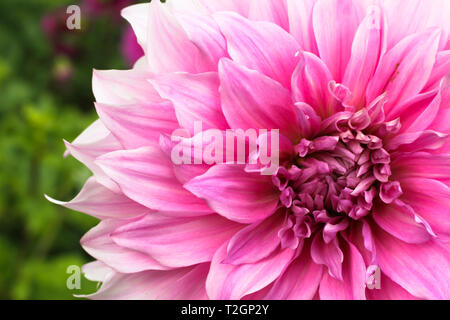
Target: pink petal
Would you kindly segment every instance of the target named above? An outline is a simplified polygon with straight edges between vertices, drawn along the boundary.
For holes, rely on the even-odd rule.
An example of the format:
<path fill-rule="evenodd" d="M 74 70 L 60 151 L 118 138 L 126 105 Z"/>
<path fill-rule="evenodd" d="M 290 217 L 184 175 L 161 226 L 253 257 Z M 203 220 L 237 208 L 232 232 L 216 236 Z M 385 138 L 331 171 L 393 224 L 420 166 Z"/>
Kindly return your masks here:
<path fill-rule="evenodd" d="M 157 74 L 160 73 L 182 71 L 193 73 L 208 71 L 207 67 L 200 58 L 200 54 L 199 50 L 189 38 L 186 32 L 169 9 L 158 1 L 155 1 L 149 4 L 149 11 L 147 31 L 147 39 L 146 58 L 151 71 Z"/>
<path fill-rule="evenodd" d="M 312 18 L 313 20 L 313 7 L 317 0 L 305 0 L 301 1 L 295 0 L 287 0 L 288 11 L 289 21 L 289 30 L 299 44 L 302 50 L 310 52 L 316 55 L 318 54 L 317 43 L 314 34 Z"/>
<path fill-rule="evenodd" d="M 409 132 L 397 135 L 386 144 L 385 148 L 390 151 L 395 150 L 403 152 L 412 152 L 432 150 L 436 150 L 440 148 L 445 144 L 448 139 L 448 135 L 430 130 L 425 131 L 417 132 Z"/>
<path fill-rule="evenodd" d="M 341 82 L 351 55 L 352 42 L 360 21 L 362 13 L 357 6 L 355 6 L 352 0 L 318 0 L 313 11 L 313 24 L 319 52 L 321 58 L 329 68 L 333 77 L 336 82 Z"/>
<path fill-rule="evenodd" d="M 320 284 L 319 294 L 321 299 L 328 300 L 365 300 L 366 267 L 363 259 L 357 248 L 352 243 L 347 242 L 347 248 L 343 264 L 343 276 L 342 280 L 338 280 L 326 273 L 324 275 Z"/>
<path fill-rule="evenodd" d="M 386 205 L 380 205 L 374 208 L 373 217 L 379 226 L 392 235 L 408 243 L 421 243 L 429 241 L 431 237 L 425 226 L 419 223 L 416 219 L 416 215 L 413 209 L 406 205 L 396 202 Z"/>
<path fill-rule="evenodd" d="M 86 182 L 79 194 L 72 200 L 68 202 L 64 202 L 58 201 L 46 196 L 48 200 L 56 204 L 78 211 L 85 213 L 97 218 L 102 219 L 112 218 L 119 219 L 127 219 L 136 217 L 149 212 L 150 210 L 128 198 L 121 193 L 116 193 L 105 187 L 96 181 L 95 177 L 91 177 Z"/>
<path fill-rule="evenodd" d="M 401 286 L 413 295 L 419 298 L 434 299 L 449 299 L 450 291 L 450 279 L 448 271 L 450 267 L 450 252 L 444 246 L 433 240 L 420 244 L 408 244 L 392 236 L 378 228 L 374 228 L 375 241 L 377 252 L 377 256 L 380 268 L 388 277 Z"/>
<path fill-rule="evenodd" d="M 96 122 L 96 124 L 89 127 L 71 144 L 66 141 L 64 141 L 68 153 L 88 167 L 94 174 L 98 182 L 115 192 L 120 192 L 120 191 L 116 183 L 110 179 L 102 169 L 95 163 L 95 159 L 103 154 L 122 149 L 121 145 L 117 140 L 100 122 Z"/>
<path fill-rule="evenodd" d="M 265 76 L 258 72 L 243 67 L 228 59 L 221 59 L 219 66 L 219 74 L 221 86 L 220 90 L 223 112 L 231 128 L 246 130 L 250 128 L 257 129 L 279 129 L 282 134 L 294 141 L 298 139 L 299 129 L 296 122 L 296 118 L 289 91 L 282 86 L 277 82 Z"/>
<path fill-rule="evenodd" d="M 419 152 L 415 153 L 407 153 L 401 156 L 399 156 L 392 162 L 391 167 L 396 179 L 411 178 L 416 178 L 414 177 L 433 179 L 439 180 L 445 182 L 446 184 L 450 184 L 450 155 L 443 154 L 441 155 L 434 155 L 423 152 Z"/>
<path fill-rule="evenodd" d="M 287 11 L 287 5 L 286 0 L 250 0 L 249 19 L 259 21 L 267 21 L 276 24 L 281 27 L 289 33 L 289 23 Z"/>
<path fill-rule="evenodd" d="M 351 57 L 347 66 L 342 83 L 352 92 L 352 98 L 350 104 L 354 106 L 364 106 L 365 102 L 365 92 L 368 84 L 376 69 L 379 60 L 383 50 L 383 41 L 385 37 L 383 27 L 382 14 L 379 7 L 374 6 L 369 9 L 367 15 L 361 23 L 356 33 L 353 41 Z"/>
<path fill-rule="evenodd" d="M 271 254 L 280 244 L 280 239 L 278 235 L 278 232 L 282 227 L 285 217 L 281 212 L 277 212 L 270 217 L 250 225 L 241 230 L 230 239 L 227 250 L 227 256 L 223 263 L 237 265 L 257 262 Z"/>
<path fill-rule="evenodd" d="M 314 238 L 312 242 L 311 249 L 311 258 L 316 264 L 320 264 L 324 265 L 328 267 L 328 273 L 333 277 L 337 279 L 342 279 L 342 263 L 344 259 L 343 253 L 339 246 L 338 237 L 329 243 L 325 243 L 321 233 L 317 233 Z"/>
<path fill-rule="evenodd" d="M 417 300 L 419 299 L 413 296 L 399 285 L 393 281 L 382 272 L 381 271 L 380 284 L 380 289 L 373 289 L 371 290 L 367 289 L 366 292 L 367 298 L 370 300 Z"/>
<path fill-rule="evenodd" d="M 290 262 L 294 254 L 294 250 L 288 249 L 276 252 L 264 259 L 256 263 L 244 264 L 236 266 L 222 263 L 227 255 L 227 242 L 215 254 L 211 263 L 211 267 L 206 282 L 206 289 L 210 299 L 219 300 L 226 300 L 224 299 L 236 300 L 241 298 L 246 295 L 253 293 L 262 289 L 278 278 L 283 270 Z"/>
<path fill-rule="evenodd" d="M 406 177 L 401 179 L 402 187 L 404 191 L 404 201 L 411 205 L 418 214 L 429 223 L 434 232 L 440 235 L 450 236 L 450 188 L 442 182 L 427 178 Z"/>
<path fill-rule="evenodd" d="M 194 126 L 195 122 L 202 121 L 203 131 L 211 128 L 220 129 L 227 129 L 228 125 L 224 117 L 220 106 L 219 85 L 219 81 L 217 73 L 206 73 L 193 75 L 186 73 L 176 73 L 158 76 L 151 81 L 156 89 L 162 97 L 169 100 L 173 103 L 178 121 L 182 127 L 188 129 L 191 134 L 195 134 Z"/>
<path fill-rule="evenodd" d="M 436 60 L 435 64 L 429 77 L 428 82 L 424 88 L 424 92 L 429 91 L 439 86 L 441 79 L 450 74 L 450 50 L 446 51 L 442 51 L 437 53 Z"/>
<path fill-rule="evenodd" d="M 317 114 L 323 118 L 323 119 L 339 111 L 339 105 L 329 91 L 329 84 L 332 80 L 331 74 L 325 64 L 318 57 L 311 53 L 303 52 L 301 55 L 301 59 L 292 76 L 292 94 L 294 102 L 303 102 L 311 106 Z"/>
<path fill-rule="evenodd" d="M 312 299 L 318 290 L 319 284 L 323 274 L 323 267 L 313 262 L 310 256 L 309 248 L 304 247 L 300 256 L 292 261 L 289 266 L 277 280 L 275 281 L 273 286 L 265 298 L 269 300 L 308 300 Z"/>
<path fill-rule="evenodd" d="M 102 262 L 100 261 L 94 261 L 83 265 L 82 270 L 85 276 L 88 280 L 98 282 L 102 282 L 106 281 L 116 274 L 116 271 Z"/>
<path fill-rule="evenodd" d="M 204 283 L 208 272 L 209 264 L 205 263 L 196 266 L 166 271 L 148 271 L 130 274 L 117 274 L 104 283 L 98 292 L 84 297 L 96 300 L 206 300 L 207 297 Z"/>
<path fill-rule="evenodd" d="M 404 100 L 420 92 L 426 83 L 434 64 L 440 37 L 440 30 L 432 30 L 405 38 L 383 56 L 373 77 L 369 84 L 367 91 L 367 101 L 370 102 L 383 93 L 387 92 L 388 101 L 385 106 L 385 110 L 389 111 L 393 106 L 397 105 Z"/>
<path fill-rule="evenodd" d="M 150 77 L 148 73 L 136 70 L 107 70 L 103 71 L 95 70 L 93 72 L 92 84 L 93 92 L 97 102 L 99 103 L 118 106 L 121 105 L 130 105 L 139 103 L 160 102 L 162 101 L 158 94 L 147 80 Z"/>
<path fill-rule="evenodd" d="M 113 106 L 96 103 L 95 106 L 101 120 L 121 143 L 126 149 L 132 149 L 150 145 L 159 140 L 160 133 L 170 134 L 179 127 L 178 123 L 175 118 L 175 113 L 172 105 L 168 102 L 160 102 L 162 103 L 132 105 L 122 106 Z"/>
<path fill-rule="evenodd" d="M 292 36 L 281 28 L 274 24 L 266 22 L 251 21 L 233 13 L 217 13 L 214 16 L 219 26 L 227 41 L 228 51 L 230 56 L 236 63 L 257 71 L 279 82 L 287 88 L 290 88 L 290 79 L 293 71 L 297 63 L 296 53 L 299 49 L 298 44 Z"/>
<path fill-rule="evenodd" d="M 121 12 L 122 17 L 126 19 L 131 25 L 136 36 L 138 42 L 144 50 L 146 49 L 147 37 L 148 15 L 149 8 L 149 4 L 145 3 L 140 3 L 142 4 L 137 4 L 126 7 Z"/>
<path fill-rule="evenodd" d="M 223 243 L 228 241 L 242 226 L 242 225 L 227 220 L 218 215 L 210 215 L 202 217 L 186 218 L 180 218 L 168 217 L 158 213 L 152 213 L 128 224 L 123 225 L 114 231 L 111 236 L 114 242 L 123 247 L 145 253 L 149 255 L 165 266 L 174 267 L 182 267 L 210 261 L 216 251 Z"/>
<path fill-rule="evenodd" d="M 279 193 L 272 183 L 271 177 L 262 175 L 258 173 L 246 173 L 241 166 L 237 166 L 226 164 L 212 166 L 204 175 L 197 177 L 185 184 L 185 188 L 201 198 L 206 199 L 211 208 L 218 213 L 231 220 L 243 223 L 253 223 L 269 216 L 274 213 L 278 203 Z"/>
<path fill-rule="evenodd" d="M 170 161 L 157 145 L 133 150 L 119 151 L 110 153 L 98 158 L 96 162 L 120 187 L 123 192 L 130 198 L 143 205 L 156 210 L 169 211 L 189 211 L 198 212 L 200 215 L 212 212 L 203 200 L 197 198 L 182 187 L 174 175 Z"/>
<path fill-rule="evenodd" d="M 164 270 L 169 268 L 164 266 L 148 255 L 143 253 L 119 246 L 112 240 L 110 236 L 113 231 L 125 222 L 118 220 L 104 220 L 86 234 L 85 234 L 81 240 L 82 247 L 89 254 L 119 272 L 130 273 L 140 272 L 146 270 Z"/>

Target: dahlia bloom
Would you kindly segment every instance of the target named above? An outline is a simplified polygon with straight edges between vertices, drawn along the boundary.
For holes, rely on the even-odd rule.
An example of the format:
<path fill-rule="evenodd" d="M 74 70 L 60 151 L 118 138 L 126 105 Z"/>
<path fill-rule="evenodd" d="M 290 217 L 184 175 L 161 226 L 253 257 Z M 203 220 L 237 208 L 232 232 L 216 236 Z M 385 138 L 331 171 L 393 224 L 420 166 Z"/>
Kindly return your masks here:
<path fill-rule="evenodd" d="M 130 22 L 145 54 L 130 71 L 94 71 L 93 86 L 99 118 L 66 149 L 94 173 L 76 198 L 59 204 L 101 219 L 99 224 L 81 239 L 82 247 L 97 260 L 83 267 L 87 277 L 104 283 L 90 298 L 97 299 L 450 299 L 450 145 L 447 138 L 450 131 L 450 2 L 446 0 L 245 0 L 170 0 L 165 4 L 155 1 L 126 8 L 121 14 Z M 262 174 L 265 167 L 259 163 L 173 163 L 173 133 L 184 128 L 183 143 L 197 140 L 195 123 L 202 122 L 203 130 L 252 129 L 279 129 L 279 164 L 272 175 Z M 248 140 L 246 144 L 257 143 L 257 152 L 246 152 L 246 159 L 260 159 L 260 149 L 267 146 L 265 139 Z M 208 147 L 200 138 L 201 151 Z"/>

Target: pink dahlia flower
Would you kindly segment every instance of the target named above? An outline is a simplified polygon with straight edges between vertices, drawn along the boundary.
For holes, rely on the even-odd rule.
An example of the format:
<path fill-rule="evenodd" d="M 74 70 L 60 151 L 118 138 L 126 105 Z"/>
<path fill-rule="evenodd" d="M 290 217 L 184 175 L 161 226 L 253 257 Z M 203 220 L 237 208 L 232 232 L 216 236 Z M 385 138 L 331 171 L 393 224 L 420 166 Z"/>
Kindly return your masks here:
<path fill-rule="evenodd" d="M 61 205 L 95 216 L 102 221 L 81 240 L 83 248 L 97 260 L 83 267 L 88 279 L 104 282 L 99 291 L 89 297 L 99 299 L 450 299 L 450 145 L 447 138 L 450 131 L 450 2 L 446 0 L 392 0 L 380 1 L 348 0 L 183 0 L 164 3 L 155 1 L 126 8 L 122 15 L 130 22 L 146 55 L 129 71 L 94 71 L 93 86 L 99 119 L 71 144 L 67 143 L 68 152 L 92 170 L 93 175 L 76 198 Z M 269 146 L 265 139 L 246 137 L 245 144 L 257 143 L 256 152 L 247 151 L 245 164 L 203 161 L 173 163 L 174 132 L 182 127 L 187 135 L 178 137 L 182 143 L 196 141 L 202 151 L 211 147 L 198 137 L 198 122 L 204 130 L 253 129 L 279 129 L 279 164 L 272 175 L 262 174 L 265 167 L 258 161 L 250 165 L 249 159 L 261 160 L 261 148 Z"/>

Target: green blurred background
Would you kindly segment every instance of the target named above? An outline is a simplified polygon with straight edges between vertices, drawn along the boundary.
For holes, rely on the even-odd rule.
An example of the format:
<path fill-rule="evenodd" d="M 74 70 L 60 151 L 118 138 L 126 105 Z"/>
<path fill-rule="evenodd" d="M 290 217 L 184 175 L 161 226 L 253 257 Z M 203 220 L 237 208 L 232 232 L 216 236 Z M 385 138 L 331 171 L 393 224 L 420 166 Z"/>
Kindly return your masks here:
<path fill-rule="evenodd" d="M 119 18 L 120 8 L 136 1 L 122 0 L 0 0 L 0 299 L 74 299 L 73 294 L 88 293 L 95 291 L 96 284 L 83 279 L 80 290 L 70 290 L 66 287 L 67 267 L 71 265 L 81 265 L 92 260 L 80 247 L 79 241 L 83 234 L 97 223 L 96 219 L 52 204 L 44 199 L 44 193 L 58 200 L 71 200 L 78 192 L 91 173 L 71 156 L 63 160 L 64 146 L 62 138 L 71 141 L 85 128 L 96 119 L 91 86 L 92 69 L 125 69 L 132 63 L 122 56 L 120 47 L 122 36 L 128 26 L 127 22 Z M 70 31 L 65 26 L 67 5 L 81 4 L 81 30 Z"/>

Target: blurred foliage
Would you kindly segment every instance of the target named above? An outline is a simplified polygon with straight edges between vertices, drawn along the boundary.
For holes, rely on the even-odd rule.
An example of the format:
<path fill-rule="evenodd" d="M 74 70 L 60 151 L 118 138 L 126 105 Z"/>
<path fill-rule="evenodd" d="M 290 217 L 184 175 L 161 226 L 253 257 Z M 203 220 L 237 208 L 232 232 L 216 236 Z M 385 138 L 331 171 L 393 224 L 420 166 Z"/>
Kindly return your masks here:
<path fill-rule="evenodd" d="M 45 200 L 44 193 L 61 200 L 69 200 L 75 196 L 91 173 L 73 158 L 63 159 L 64 146 L 62 138 L 71 141 L 96 118 L 93 109 L 91 83 L 92 68 L 103 69 L 124 69 L 125 65 L 119 53 L 120 35 L 125 22 L 105 16 L 85 18 L 82 10 L 82 29 L 78 31 L 63 30 L 57 41 L 62 41 L 75 50 L 70 54 L 58 52 L 52 39 L 43 32 L 41 21 L 44 15 L 62 9 L 63 14 L 68 4 L 77 4 L 77 0 L 0 0 L 0 212 L 0 299 L 73 299 L 73 294 L 88 293 L 95 291 L 96 284 L 83 279 L 80 290 L 70 290 L 66 287 L 67 267 L 71 265 L 81 265 L 92 260 L 80 247 L 79 240 L 86 231 L 97 223 L 96 219 L 52 204 Z"/>

